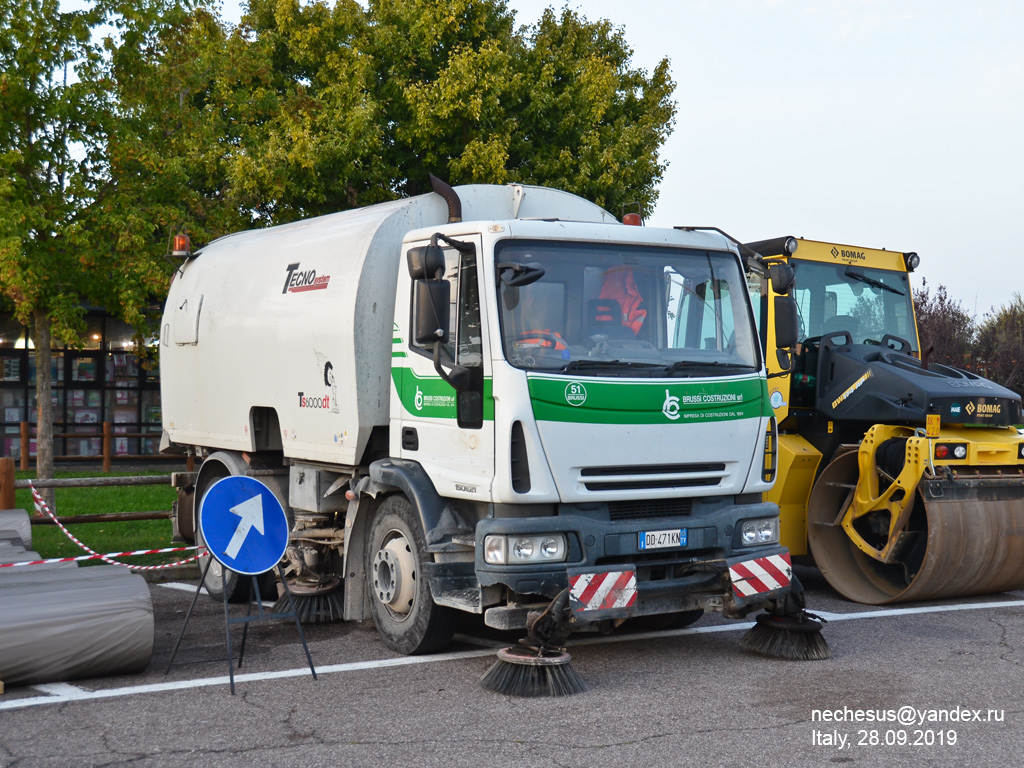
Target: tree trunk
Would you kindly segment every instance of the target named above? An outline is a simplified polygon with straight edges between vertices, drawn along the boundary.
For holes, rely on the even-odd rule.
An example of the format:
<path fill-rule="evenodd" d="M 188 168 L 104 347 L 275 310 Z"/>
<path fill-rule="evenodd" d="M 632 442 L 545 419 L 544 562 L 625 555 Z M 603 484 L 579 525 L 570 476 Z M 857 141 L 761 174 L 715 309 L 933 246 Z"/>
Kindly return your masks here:
<path fill-rule="evenodd" d="M 40 479 L 52 479 L 54 469 L 53 438 L 53 420 L 51 363 L 52 359 L 50 318 L 43 311 L 37 310 L 33 313 L 33 339 L 35 347 L 36 377 L 37 428 L 36 443 L 36 477 Z M 39 492 L 54 511 L 54 489 L 40 489 Z"/>

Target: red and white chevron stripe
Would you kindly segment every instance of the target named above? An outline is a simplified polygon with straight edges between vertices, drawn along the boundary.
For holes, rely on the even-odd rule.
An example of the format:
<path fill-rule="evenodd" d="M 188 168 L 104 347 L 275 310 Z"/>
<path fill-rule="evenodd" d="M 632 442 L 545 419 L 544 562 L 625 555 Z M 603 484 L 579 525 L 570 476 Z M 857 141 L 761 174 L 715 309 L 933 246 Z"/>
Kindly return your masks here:
<path fill-rule="evenodd" d="M 637 599 L 636 573 L 632 570 L 597 573 L 587 573 L 570 576 L 570 603 L 573 610 L 579 612 L 617 608 L 627 608 L 633 606 Z"/>
<path fill-rule="evenodd" d="M 789 585 L 792 580 L 792 566 L 789 552 L 783 554 L 754 559 L 731 566 L 729 570 L 734 592 L 738 597 L 747 597 L 757 594 L 766 593 Z"/>

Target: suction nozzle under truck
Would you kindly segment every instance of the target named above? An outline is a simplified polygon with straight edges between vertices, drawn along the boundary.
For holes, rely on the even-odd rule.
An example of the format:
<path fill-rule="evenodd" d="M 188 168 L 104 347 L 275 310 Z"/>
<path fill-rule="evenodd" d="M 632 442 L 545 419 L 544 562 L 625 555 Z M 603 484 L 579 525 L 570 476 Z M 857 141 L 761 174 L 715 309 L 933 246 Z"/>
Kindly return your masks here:
<path fill-rule="evenodd" d="M 292 593 L 311 604 L 306 620 L 373 619 L 387 646 L 406 654 L 442 649 L 451 639 L 457 610 L 480 614 L 490 627 L 522 628 L 529 613 L 569 588 L 573 622 L 581 626 L 651 615 L 684 624 L 709 609 L 736 618 L 798 598 L 786 549 L 779 544 L 778 506 L 762 499 L 775 474 L 775 423 L 743 269 L 734 243 L 716 233 L 623 226 L 604 210 L 570 194 L 536 186 L 436 186 L 440 192 L 222 238 L 186 257 L 173 280 L 162 324 L 160 354 L 165 452 L 194 453 L 203 463 L 180 490 L 177 525 L 186 538 L 202 536 L 194 519 L 204 493 L 223 476 L 255 475 L 275 492 L 291 523 L 286 569 Z M 205 579 L 210 595 L 247 599 L 248 580 L 213 561 Z"/>

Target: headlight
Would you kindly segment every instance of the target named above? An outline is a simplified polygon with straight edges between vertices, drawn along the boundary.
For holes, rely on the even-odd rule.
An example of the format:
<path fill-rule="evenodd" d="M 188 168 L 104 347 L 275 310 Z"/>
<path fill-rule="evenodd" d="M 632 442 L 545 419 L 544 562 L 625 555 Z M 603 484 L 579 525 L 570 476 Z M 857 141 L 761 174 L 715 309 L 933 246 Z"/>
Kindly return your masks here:
<path fill-rule="evenodd" d="M 772 518 L 747 520 L 742 523 L 740 530 L 741 546 L 749 546 L 775 543 L 779 542 L 779 522 L 777 517 Z"/>
<path fill-rule="evenodd" d="M 506 553 L 507 547 L 507 539 L 503 536 L 486 536 L 484 546 L 485 550 L 484 554 L 485 562 L 492 564 L 504 564 L 507 559 Z"/>
<path fill-rule="evenodd" d="M 566 536 L 557 532 L 543 534 L 519 536 L 493 535 L 486 536 L 484 542 L 484 558 L 486 563 L 491 565 L 522 564 L 533 564 L 541 562 L 560 562 L 566 560 L 567 554 Z"/>
<path fill-rule="evenodd" d="M 529 561 L 533 556 L 535 551 L 535 542 L 529 538 L 519 538 L 515 540 L 512 550 L 513 560 Z"/>
<path fill-rule="evenodd" d="M 766 543 L 776 540 L 777 534 L 775 523 L 777 521 L 771 520 L 765 520 L 758 525 L 757 532 L 757 537 L 759 542 Z"/>

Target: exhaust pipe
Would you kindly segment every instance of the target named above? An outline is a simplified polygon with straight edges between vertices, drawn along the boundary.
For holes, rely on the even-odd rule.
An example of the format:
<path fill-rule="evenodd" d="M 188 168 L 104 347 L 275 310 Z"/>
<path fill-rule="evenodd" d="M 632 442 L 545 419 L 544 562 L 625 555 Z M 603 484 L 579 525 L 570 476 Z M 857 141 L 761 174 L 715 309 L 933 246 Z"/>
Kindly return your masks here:
<path fill-rule="evenodd" d="M 428 174 L 432 191 L 441 196 L 447 204 L 449 213 L 448 223 L 458 223 L 462 222 L 462 209 L 461 202 L 457 194 L 452 187 L 432 174 Z"/>

